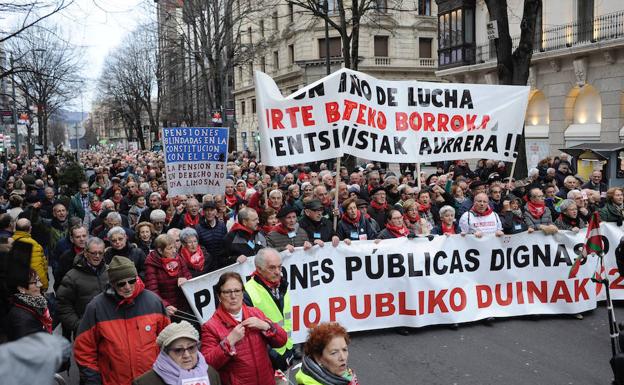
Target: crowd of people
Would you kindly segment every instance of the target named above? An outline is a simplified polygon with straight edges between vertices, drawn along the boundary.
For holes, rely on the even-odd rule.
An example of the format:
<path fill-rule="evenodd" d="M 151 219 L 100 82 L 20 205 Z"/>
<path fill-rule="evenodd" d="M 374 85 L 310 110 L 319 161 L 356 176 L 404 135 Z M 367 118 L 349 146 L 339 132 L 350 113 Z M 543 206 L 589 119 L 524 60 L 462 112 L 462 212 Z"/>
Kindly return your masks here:
<path fill-rule="evenodd" d="M 65 337 L 74 342 L 74 358 L 80 369 L 81 384 L 178 384 L 182 378 L 205 378 L 208 384 L 275 384 L 275 370 L 286 372 L 298 359 L 303 363 L 296 377 L 300 384 L 358 384 L 358 380 L 347 364 L 349 336 L 339 324 L 322 324 L 312 330 L 302 351 L 292 344 L 288 285 L 281 273 L 280 252 L 297 248 L 334 247 L 343 242 L 438 235 L 478 237 L 540 231 L 550 235 L 562 230 L 579 231 L 586 226 L 595 211 L 604 222 L 624 222 L 624 189 L 607 185 L 601 170 L 594 170 L 587 181 L 576 176 L 568 154 L 542 160 L 522 181 L 508 177 L 505 163 L 481 159 L 473 170 L 465 160 L 440 163 L 433 172 L 414 175 L 407 164 L 394 172 L 382 164 L 370 163 L 333 172 L 327 163 L 267 168 L 246 151 L 230 155 L 223 195 L 168 196 L 163 153 L 101 150 L 81 152 L 79 163 L 60 156 L 12 156 L 0 168 L 0 251 L 3 260 L 2 325 L 10 342 L 36 332 L 51 333 L 59 324 Z M 235 263 L 242 263 L 255 255 L 256 271 L 249 282 L 232 273 L 222 274 L 216 289 L 220 304 L 214 316 L 202 326 L 197 322 L 181 289 L 185 281 Z M 69 173 L 78 163 L 83 168 L 77 175 Z"/>

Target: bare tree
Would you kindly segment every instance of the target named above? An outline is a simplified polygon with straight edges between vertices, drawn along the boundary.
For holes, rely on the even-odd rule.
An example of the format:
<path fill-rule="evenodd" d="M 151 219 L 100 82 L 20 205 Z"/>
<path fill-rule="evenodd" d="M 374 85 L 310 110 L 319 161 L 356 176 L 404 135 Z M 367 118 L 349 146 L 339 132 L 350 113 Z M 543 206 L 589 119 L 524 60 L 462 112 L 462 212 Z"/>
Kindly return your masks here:
<path fill-rule="evenodd" d="M 49 126 L 49 130 L 50 142 L 56 147 L 62 144 L 65 144 L 65 138 L 66 130 L 62 120 L 56 115 L 50 119 Z"/>
<path fill-rule="evenodd" d="M 28 100 L 37 106 L 37 111 L 36 115 L 39 129 L 38 143 L 47 151 L 48 147 L 48 119 L 61 108 L 77 98 L 84 83 L 80 75 L 83 67 L 82 54 L 79 49 L 63 38 L 59 28 L 52 26 L 47 27 L 35 26 L 23 32 L 18 38 L 11 40 L 10 47 L 15 56 L 15 63 L 26 70 L 15 75 L 16 86 L 27 99 L 27 106 L 31 105 Z M 31 130 L 28 131 L 29 152 L 32 153 Z"/>
<path fill-rule="evenodd" d="M 499 84 L 512 85 L 526 85 L 528 80 L 529 72 L 533 51 L 536 23 L 542 4 L 542 0 L 524 0 L 522 20 L 520 25 L 521 29 L 520 41 L 514 50 L 509 30 L 509 26 L 507 0 L 484 0 L 491 18 L 497 22 L 499 36 L 496 40 L 497 64 L 497 69 Z M 523 127 L 523 133 L 516 145 L 518 149 L 518 155 L 514 177 L 524 177 L 527 173 L 525 139 Z"/>

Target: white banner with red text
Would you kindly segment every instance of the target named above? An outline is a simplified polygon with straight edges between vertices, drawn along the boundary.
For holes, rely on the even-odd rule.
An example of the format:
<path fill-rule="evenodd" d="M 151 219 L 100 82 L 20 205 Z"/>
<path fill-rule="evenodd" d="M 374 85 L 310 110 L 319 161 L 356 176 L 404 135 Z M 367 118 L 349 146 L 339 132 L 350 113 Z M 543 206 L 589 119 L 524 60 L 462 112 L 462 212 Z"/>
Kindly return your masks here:
<path fill-rule="evenodd" d="M 260 135 L 261 162 L 271 166 L 282 166 L 334 158 L 347 154 L 369 160 L 397 163 L 425 162 L 477 158 L 483 158 L 513 161 L 517 155 L 515 148 L 517 138 L 522 132 L 530 88 L 525 86 L 510 86 L 379 80 L 367 74 L 347 69 L 342 69 L 285 97 L 271 77 L 261 72 L 255 73 L 257 115 Z"/>
<path fill-rule="evenodd" d="M 283 252 L 283 274 L 287 277 L 291 294 L 294 342 L 305 341 L 307 329 L 321 321 L 339 321 L 350 331 L 367 330 L 403 326 L 420 327 L 428 325 L 470 322 L 490 317 L 507 317 L 531 314 L 574 314 L 596 308 L 596 301 L 604 297 L 604 288 L 590 280 L 598 265 L 598 257 L 590 256 L 575 279 L 568 279 L 570 268 L 585 241 L 585 231 L 576 234 L 566 230 L 548 237 L 540 232 L 498 237 L 486 236 L 479 239 L 473 236 L 441 236 L 411 239 L 404 238 L 385 240 L 377 244 L 372 241 L 357 241 L 348 246 L 341 242 L 336 249 L 329 244 L 306 251 L 298 249 L 293 253 Z M 246 263 L 233 265 L 186 282 L 182 288 L 197 317 L 204 322 L 210 318 L 219 302 L 213 289 L 223 271 L 236 271 L 247 280 L 254 269 L 252 257 Z M 614 251 L 624 231 L 612 224 L 601 224 L 605 245 L 605 263 L 614 299 L 624 299 L 624 289 L 615 264 Z"/>

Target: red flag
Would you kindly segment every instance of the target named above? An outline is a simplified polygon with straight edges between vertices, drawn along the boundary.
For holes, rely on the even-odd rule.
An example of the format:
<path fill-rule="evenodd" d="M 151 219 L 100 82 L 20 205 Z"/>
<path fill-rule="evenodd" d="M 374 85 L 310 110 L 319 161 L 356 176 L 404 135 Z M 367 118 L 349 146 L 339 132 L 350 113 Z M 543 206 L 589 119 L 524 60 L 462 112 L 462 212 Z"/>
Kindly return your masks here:
<path fill-rule="evenodd" d="M 597 254 L 601 259 L 601 266 L 602 264 L 602 256 L 604 253 L 604 247 L 600 230 L 600 221 L 598 212 L 594 212 L 588 226 L 585 244 L 582 251 L 582 255 L 576 258 L 570 270 L 568 278 L 575 278 L 578 273 L 580 266 L 586 259 L 589 254 Z"/>

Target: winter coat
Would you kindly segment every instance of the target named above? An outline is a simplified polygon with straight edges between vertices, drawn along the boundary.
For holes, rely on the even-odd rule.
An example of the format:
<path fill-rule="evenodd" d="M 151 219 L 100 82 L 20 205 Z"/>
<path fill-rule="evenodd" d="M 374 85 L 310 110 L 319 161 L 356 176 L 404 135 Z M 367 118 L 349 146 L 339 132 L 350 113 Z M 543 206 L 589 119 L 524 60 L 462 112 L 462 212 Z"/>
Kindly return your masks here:
<path fill-rule="evenodd" d="M 512 211 L 508 211 L 503 214 L 501 219 L 502 221 L 503 230 L 505 234 L 515 234 L 523 232 L 528 230 L 525 220 L 523 216 L 518 216 L 511 212 Z"/>
<path fill-rule="evenodd" d="M 9 341 L 14 341 L 31 334 L 44 331 L 47 332 L 43 323 L 36 314 L 37 310 L 24 303 L 18 302 L 16 299 L 7 316 L 8 328 L 7 327 Z"/>
<path fill-rule="evenodd" d="M 160 376 L 152 369 L 147 372 L 134 380 L 132 383 L 134 385 L 166 385 Z M 208 365 L 208 378 L 211 385 L 221 385 L 221 381 L 218 372 L 212 367 Z"/>
<path fill-rule="evenodd" d="M 372 225 L 370 220 L 366 218 L 365 214 L 361 214 L 360 220 L 358 226 L 354 226 L 354 225 L 342 219 L 338 222 L 337 229 L 337 233 L 338 237 L 342 240 L 346 239 L 355 240 L 367 239 L 370 240 L 375 239 L 376 235 L 377 235 Z"/>
<path fill-rule="evenodd" d="M 177 276 L 173 277 L 169 275 L 162 265 L 160 254 L 154 249 L 147 257 L 145 264 L 145 282 L 146 288 L 158 295 L 162 300 L 165 306 L 173 306 L 182 310 L 188 310 L 189 306 L 180 287 L 178 285 L 178 278 L 182 278 L 191 279 L 192 277 L 185 263 L 180 256 L 176 256 L 181 264 Z"/>
<path fill-rule="evenodd" d="M 61 283 L 64 276 L 73 268 L 76 258 L 77 254 L 74 246 L 70 241 L 70 245 L 65 252 L 61 254 L 59 258 L 57 268 L 53 269 L 54 281 L 54 290 L 56 291 L 59 287 Z M 80 254 L 82 255 L 82 251 Z"/>
<path fill-rule="evenodd" d="M 133 300 L 122 300 L 109 285 L 104 292 L 98 295 L 88 304 L 79 326 L 74 346 L 74 356 L 80 370 L 81 382 L 86 385 L 111 385 L 130 384 L 133 379 L 150 370 L 160 351 L 155 338 L 170 322 L 162 302 L 155 294 L 148 290 L 144 290 L 142 282 L 138 281 L 135 293 L 139 292 Z"/>
<path fill-rule="evenodd" d="M 183 257 L 180 252 L 179 256 L 184 262 L 189 272 L 193 278 L 197 277 L 216 270 L 219 269 L 218 262 L 211 254 L 207 252 L 203 246 L 198 245 L 202 252 L 204 257 L 204 265 L 202 270 L 195 270 L 192 265 Z M 182 246 L 183 249 L 186 246 Z"/>
<path fill-rule="evenodd" d="M 389 205 L 387 210 L 378 210 L 371 206 L 369 206 L 367 210 L 368 215 L 375 220 L 378 224 L 383 225 L 385 225 L 386 221 L 387 221 L 388 211 L 391 207 Z"/>
<path fill-rule="evenodd" d="M 43 247 L 36 241 L 32 238 L 30 233 L 23 231 L 15 231 L 13 237 L 12 237 L 15 242 L 23 242 L 32 245 L 32 248 L 30 264 L 31 268 L 37 272 L 42 284 L 42 293 L 46 292 L 48 288 L 48 262 L 46 256 L 45 258 Z"/>
<path fill-rule="evenodd" d="M 69 206 L 69 217 L 78 217 L 83 221 L 86 213 L 82 204 L 81 198 L 81 194 L 82 193 L 78 192 L 71 198 Z M 90 191 L 87 195 L 89 203 L 91 202 L 94 194 Z"/>
<path fill-rule="evenodd" d="M 243 319 L 251 317 L 257 317 L 271 324 L 271 328 L 265 332 L 255 329 L 246 329 L 244 338 L 231 347 L 226 338 L 238 323 L 220 307 L 216 311 L 210 320 L 203 325 L 201 331 L 201 352 L 204 356 L 208 364 L 219 371 L 222 385 L 275 385 L 274 371 L 268 355 L 267 344 L 277 349 L 287 342 L 287 334 L 280 326 L 270 321 L 259 309 L 242 305 Z"/>
<path fill-rule="evenodd" d="M 222 262 L 223 267 L 233 264 L 240 255 L 251 256 L 256 255 L 257 251 L 266 246 L 266 239 L 260 232 L 251 232 L 238 223 L 236 223 L 226 235 L 223 241 L 224 251 Z"/>
<path fill-rule="evenodd" d="M 286 249 L 289 244 L 295 247 L 302 247 L 304 243 L 309 241 L 306 231 L 304 230 L 297 224 L 294 231 L 290 232 L 287 234 L 283 234 L 278 231 L 274 230 L 269 233 L 266 238 L 267 242 L 267 246 L 274 248 L 280 252 Z"/>
<path fill-rule="evenodd" d="M 489 215 L 479 216 L 475 214 L 471 209 L 463 214 L 459 221 L 459 225 L 461 232 L 468 234 L 473 234 L 479 231 L 485 234 L 494 233 L 497 231 L 502 230 L 502 224 L 498 214 L 492 211 Z"/>
<path fill-rule="evenodd" d="M 213 228 L 211 227 L 204 218 L 201 218 L 199 224 L 195 228 L 198 235 L 198 243 L 205 248 L 208 253 L 217 261 L 221 263 L 224 252 L 224 239 L 227 233 L 227 230 L 224 222 L 217 220 Z M 222 267 L 220 263 L 218 267 Z"/>
<path fill-rule="evenodd" d="M 129 243 L 129 241 L 126 241 L 126 247 L 118 250 L 111 247 L 106 248 L 104 252 L 104 258 L 107 264 L 111 262 L 112 258 L 115 256 L 122 256 L 127 258 L 131 260 L 134 264 L 140 277 L 144 280 L 145 274 L 145 265 L 146 255 L 143 250 L 138 247 L 133 243 Z"/>
<path fill-rule="evenodd" d="M 552 216 L 550 210 L 546 209 L 541 217 L 542 218 L 536 218 L 532 216 L 528 210 L 528 206 L 525 206 L 524 215 L 525 222 L 527 227 L 531 227 L 538 231 L 538 225 L 552 225 L 553 223 Z"/>
<path fill-rule="evenodd" d="M 329 242 L 332 238 L 335 233 L 334 232 L 332 223 L 326 218 L 322 217 L 321 221 L 317 222 L 312 220 L 308 217 L 304 215 L 302 219 L 299 222 L 299 226 L 306 231 L 309 240 L 312 242 L 318 238 L 324 242 Z"/>
<path fill-rule="evenodd" d="M 601 208 L 599 212 L 600 216 L 600 220 L 604 222 L 616 222 L 618 226 L 621 226 L 624 220 L 624 212 L 616 207 L 613 203 L 607 202 L 603 208 Z"/>
<path fill-rule="evenodd" d="M 103 292 L 108 284 L 108 276 L 106 264 L 102 262 L 95 270 L 88 264 L 83 256 L 80 255 L 75 259 L 74 266 L 63 278 L 58 290 L 56 290 L 57 306 L 57 316 L 63 326 L 64 330 L 71 332 L 76 332 L 87 305 L 95 296 Z"/>
<path fill-rule="evenodd" d="M 569 218 L 564 218 L 564 214 L 561 214 L 555 221 L 554 223 L 560 231 L 561 230 L 571 230 L 575 227 L 579 229 L 583 228 L 587 225 L 586 224 L 581 218 L 577 218 L 577 223 L 576 225 L 572 225 L 569 220 L 566 220 Z"/>

